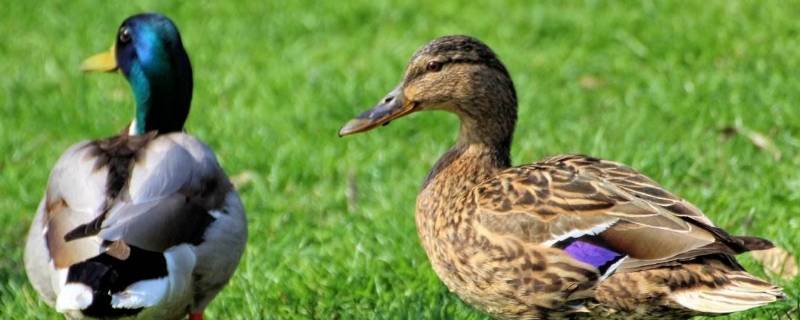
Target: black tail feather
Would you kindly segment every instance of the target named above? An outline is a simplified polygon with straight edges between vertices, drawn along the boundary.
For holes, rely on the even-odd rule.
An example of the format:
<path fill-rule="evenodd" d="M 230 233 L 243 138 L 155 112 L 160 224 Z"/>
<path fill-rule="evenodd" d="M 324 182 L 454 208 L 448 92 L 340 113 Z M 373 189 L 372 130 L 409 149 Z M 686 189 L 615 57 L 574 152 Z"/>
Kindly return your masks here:
<path fill-rule="evenodd" d="M 773 243 L 770 241 L 762 238 L 749 236 L 734 236 L 733 238 L 749 251 L 767 250 L 775 247 Z"/>
<path fill-rule="evenodd" d="M 107 253 L 103 253 L 97 256 L 71 266 L 67 276 L 67 283 L 81 283 L 93 289 L 93 300 L 91 305 L 81 312 L 86 316 L 100 318 L 114 318 L 135 315 L 143 309 L 116 309 L 111 307 L 111 295 L 124 290 L 133 283 L 144 280 L 165 277 L 168 272 L 165 258 L 162 253 L 145 250 L 130 246 L 130 255 L 124 260 L 118 259 Z"/>

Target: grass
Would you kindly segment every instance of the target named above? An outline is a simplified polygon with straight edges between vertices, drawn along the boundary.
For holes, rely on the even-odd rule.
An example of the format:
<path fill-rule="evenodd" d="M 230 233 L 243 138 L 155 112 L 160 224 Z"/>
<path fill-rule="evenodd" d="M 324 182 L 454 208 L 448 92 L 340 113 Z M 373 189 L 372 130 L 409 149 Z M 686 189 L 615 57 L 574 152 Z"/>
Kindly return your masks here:
<path fill-rule="evenodd" d="M 436 278 L 417 239 L 413 216 L 415 197 L 425 173 L 454 140 L 458 121 L 443 113 L 416 114 L 368 134 L 339 139 L 336 130 L 351 117 L 378 100 L 399 81 L 404 64 L 415 49 L 437 36 L 458 33 L 474 35 L 491 45 L 507 65 L 519 91 L 520 113 L 513 151 L 515 163 L 528 163 L 552 154 L 578 152 L 628 163 L 699 206 L 719 225 L 734 233 L 763 236 L 794 252 L 800 252 L 800 89 L 800 30 L 798 1 L 664 1 L 616 2 L 594 1 L 552 2 L 507 1 L 391 3 L 359 0 L 342 2 L 290 1 L 265 4 L 213 1 L 167 4 L 157 1 L 115 2 L 7 2 L 0 11 L 0 245 L 0 316 L 18 319 L 57 318 L 39 299 L 26 280 L 21 261 L 24 237 L 55 160 L 71 143 L 114 134 L 132 118 L 132 100 L 125 80 L 119 75 L 82 75 L 77 68 L 82 58 L 109 47 L 117 27 L 126 16 L 142 11 L 161 11 L 176 20 L 196 70 L 194 103 L 187 129 L 213 147 L 230 175 L 251 171 L 255 178 L 240 191 L 248 212 L 250 233 L 248 250 L 232 282 L 207 310 L 208 319 L 350 318 L 483 319 L 482 315 L 460 301 Z M 726 319 L 798 318 L 800 280 L 771 279 L 786 288 L 789 300 Z M 727 136 L 720 131 L 737 124 L 765 135 L 783 155 L 777 160 L 742 135 Z M 740 260 L 756 275 L 768 277 L 756 262 L 745 254 Z M 358 190 L 348 199 L 347 188 Z"/>

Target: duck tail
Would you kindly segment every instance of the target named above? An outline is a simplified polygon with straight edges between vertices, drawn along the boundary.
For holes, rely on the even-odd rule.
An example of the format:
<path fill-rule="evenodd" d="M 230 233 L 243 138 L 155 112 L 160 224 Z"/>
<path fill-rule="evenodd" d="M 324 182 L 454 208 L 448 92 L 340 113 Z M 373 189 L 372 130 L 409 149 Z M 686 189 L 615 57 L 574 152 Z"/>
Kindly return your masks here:
<path fill-rule="evenodd" d="M 768 304 L 785 298 L 783 290 L 779 287 L 751 275 L 743 271 L 732 271 L 724 275 L 727 279 L 724 284 L 717 286 L 705 286 L 673 291 L 669 296 L 673 301 L 686 308 L 699 312 L 710 314 L 722 314 L 742 311 Z"/>
<path fill-rule="evenodd" d="M 109 250 L 94 257 L 70 266 L 66 271 L 64 283 L 56 298 L 56 308 L 58 312 L 66 313 L 79 312 L 88 317 L 111 318 L 136 315 L 142 308 L 151 306 L 159 302 L 165 295 L 169 286 L 167 278 L 168 272 L 168 261 L 164 254 L 126 245 L 120 241 L 109 246 Z"/>
<path fill-rule="evenodd" d="M 762 238 L 750 236 L 733 236 L 734 240 L 738 242 L 745 248 L 749 251 L 767 250 L 768 249 L 774 248 L 774 244 L 770 241 Z"/>

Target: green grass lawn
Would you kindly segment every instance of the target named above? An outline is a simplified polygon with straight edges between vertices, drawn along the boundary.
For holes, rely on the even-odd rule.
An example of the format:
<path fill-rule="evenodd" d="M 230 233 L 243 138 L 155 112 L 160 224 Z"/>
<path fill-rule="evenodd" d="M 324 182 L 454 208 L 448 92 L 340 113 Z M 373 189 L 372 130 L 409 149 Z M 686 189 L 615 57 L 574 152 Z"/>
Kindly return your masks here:
<path fill-rule="evenodd" d="M 208 319 L 309 318 L 338 319 L 387 319 L 404 318 L 481 319 L 485 317 L 454 297 L 435 276 L 417 239 L 413 216 L 416 194 L 427 171 L 456 138 L 457 119 L 444 113 L 416 114 L 370 133 L 339 139 L 336 130 L 354 115 L 377 101 L 396 84 L 408 59 L 417 48 L 437 36 L 456 33 L 474 35 L 492 46 L 509 68 L 519 94 L 520 114 L 512 152 L 517 165 L 560 153 L 583 153 L 630 164 L 703 209 L 718 225 L 732 232 L 767 237 L 792 252 L 800 252 L 800 79 L 800 1 L 705 1 L 577 2 L 422 1 L 405 4 L 360 0 L 335 2 L 297 1 L 263 4 L 208 1 L 168 5 L 156 1 L 116 2 L 72 1 L 67 2 L 5 1 L 0 12 L 0 295 L 0 319 L 56 318 L 27 283 L 21 260 L 25 234 L 56 158 L 69 146 L 81 140 L 113 135 L 132 119 L 132 99 L 124 79 L 118 75 L 83 75 L 77 69 L 82 59 L 109 47 L 121 20 L 139 11 L 161 11 L 177 22 L 195 69 L 195 95 L 187 130 L 213 146 L 229 175 L 251 172 L 254 179 L 240 191 L 248 213 L 250 236 L 246 254 L 233 280 L 207 311 Z M 769 278 L 787 289 L 789 300 L 727 319 L 767 319 L 799 317 L 800 280 Z M 725 128 L 737 125 L 761 133 L 782 153 L 780 159 L 754 145 L 745 135 L 724 135 Z M 754 274 L 768 278 L 758 263 L 745 254 L 740 259 Z"/>

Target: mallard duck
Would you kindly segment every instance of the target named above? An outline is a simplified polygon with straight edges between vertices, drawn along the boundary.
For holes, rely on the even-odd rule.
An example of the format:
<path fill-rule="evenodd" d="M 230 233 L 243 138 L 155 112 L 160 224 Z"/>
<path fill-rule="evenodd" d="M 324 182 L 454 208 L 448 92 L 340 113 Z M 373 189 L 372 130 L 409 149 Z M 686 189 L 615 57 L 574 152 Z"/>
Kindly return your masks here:
<path fill-rule="evenodd" d="M 435 272 L 448 288 L 466 302 L 495 317 L 506 319 L 608 318 L 613 319 L 681 319 L 696 315 L 718 315 L 750 309 L 784 298 L 781 289 L 747 273 L 733 256 L 740 253 L 772 247 L 769 241 L 754 237 L 733 236 L 716 226 L 706 215 L 692 204 L 672 194 L 646 176 L 622 164 L 581 155 L 556 156 L 531 164 L 512 167 L 509 153 L 517 117 L 517 99 L 513 82 L 505 66 L 485 43 L 467 36 L 444 36 L 429 43 L 413 54 L 401 83 L 372 108 L 349 121 L 338 133 L 342 136 L 366 131 L 408 114 L 428 110 L 444 110 L 458 115 L 461 129 L 455 145 L 441 157 L 425 179 L 416 203 L 416 223 L 421 241 Z"/>
<path fill-rule="evenodd" d="M 118 136 L 78 143 L 67 150 L 56 163 L 30 229 L 25 250 L 25 268 L 32 285 L 45 301 L 69 318 L 106 318 L 129 317 L 141 319 L 202 319 L 203 310 L 228 282 L 235 270 L 245 247 L 247 231 L 243 205 L 212 151 L 207 145 L 183 131 L 192 96 L 192 69 L 177 28 L 168 17 L 151 13 L 131 16 L 122 23 L 110 50 L 87 59 L 81 67 L 86 71 L 121 71 L 131 85 L 136 105 L 134 119 Z"/>

